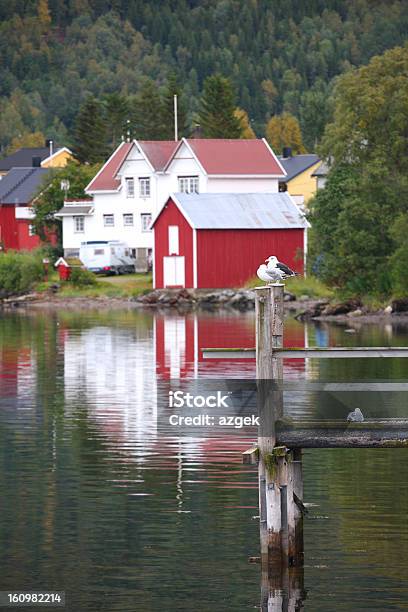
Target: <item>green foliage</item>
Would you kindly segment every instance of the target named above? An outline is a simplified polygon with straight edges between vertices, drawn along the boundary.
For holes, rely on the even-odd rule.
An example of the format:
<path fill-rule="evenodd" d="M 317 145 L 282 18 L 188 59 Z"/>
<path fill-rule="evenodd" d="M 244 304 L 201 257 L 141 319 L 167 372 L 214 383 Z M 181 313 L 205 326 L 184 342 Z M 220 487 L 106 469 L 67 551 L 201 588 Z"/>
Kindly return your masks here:
<path fill-rule="evenodd" d="M 82 163 L 94 164 L 105 161 L 109 153 L 109 149 L 107 145 L 108 137 L 108 124 L 102 104 L 97 100 L 90 96 L 86 100 L 80 109 L 75 123 L 73 152 L 77 160 Z"/>
<path fill-rule="evenodd" d="M 230 81 L 220 75 L 214 75 L 205 79 L 199 115 L 199 120 L 202 131 L 205 138 L 240 138 L 242 131 L 241 123 L 239 119 L 235 114 L 234 94 L 232 86 Z"/>
<path fill-rule="evenodd" d="M 162 130 L 161 138 L 167 140 L 172 140 L 174 137 L 174 95 L 177 95 L 177 110 L 178 132 L 178 139 L 188 135 L 188 125 L 186 100 L 181 88 L 175 75 L 173 74 L 168 78 L 162 98 Z"/>
<path fill-rule="evenodd" d="M 51 178 L 47 178 L 47 183 L 41 186 L 39 190 L 39 196 L 34 200 L 33 205 L 35 216 L 33 222 L 36 232 L 43 241 L 48 241 L 50 232 L 56 231 L 60 243 L 61 233 L 61 221 L 54 217 L 54 213 L 61 209 L 65 198 L 70 199 L 83 199 L 87 197 L 84 190 L 99 169 L 99 165 L 87 166 L 89 165 L 80 165 L 75 162 L 69 162 L 67 166 L 61 169 L 55 169 Z M 61 188 L 63 180 L 68 189 L 64 190 Z"/>
<path fill-rule="evenodd" d="M 396 297 L 406 297 L 408 293 L 408 214 L 405 212 L 398 215 L 391 227 L 390 232 L 395 244 L 395 250 L 390 258 L 389 263 L 391 271 L 391 278 L 393 293 Z"/>
<path fill-rule="evenodd" d="M 230 79 L 237 91 L 237 105 L 248 112 L 255 132 L 262 134 L 267 117 L 287 111 L 300 119 L 305 143 L 308 148 L 313 146 L 330 114 L 326 106 L 328 84 L 338 75 L 348 71 L 351 67 L 366 64 L 372 56 L 406 41 L 408 29 L 408 13 L 402 0 L 342 0 L 303 2 L 292 0 L 225 0 L 218 2 L 199 0 L 161 0 L 157 11 L 149 0 L 74 0 L 67 2 L 60 0 L 8 0 L 0 3 L 0 150 L 4 150 L 16 135 L 40 131 L 61 145 L 72 131 L 78 111 L 89 94 L 99 99 L 113 93 L 123 96 L 139 95 L 145 78 L 150 78 L 161 91 L 170 73 L 176 75 L 188 104 L 188 124 L 198 109 L 201 88 L 206 77 L 218 72 Z"/>
<path fill-rule="evenodd" d="M 106 127 L 106 134 L 107 144 L 110 150 L 114 150 L 125 137 L 132 138 L 132 130 L 130 118 L 130 106 L 128 98 L 117 93 L 106 94 L 102 101 L 103 107 L 102 112 Z"/>
<path fill-rule="evenodd" d="M 83 268 L 77 267 L 73 267 L 71 271 L 69 282 L 75 287 L 86 287 L 93 286 L 97 284 L 97 280 L 95 274 Z"/>
<path fill-rule="evenodd" d="M 404 239 L 406 235 L 401 228 L 406 228 L 405 216 L 408 202 L 408 69 L 408 47 L 394 49 L 374 58 L 367 66 L 340 77 L 334 89 L 333 99 L 334 109 L 333 122 L 327 126 L 322 145 L 323 153 L 333 152 L 334 164 L 325 189 L 319 192 L 310 204 L 313 233 L 311 254 L 313 260 L 312 267 L 328 283 L 342 287 L 352 295 L 376 294 L 389 295 L 393 289 L 400 293 L 408 285 L 404 267 L 407 257 Z"/>
<path fill-rule="evenodd" d="M 138 97 L 137 96 L 134 112 L 134 122 L 136 139 L 144 140 L 158 140 L 162 138 L 164 132 L 163 119 L 163 104 L 159 92 L 151 79 L 145 81 Z"/>
<path fill-rule="evenodd" d="M 4 253 L 0 253 L 0 297 L 6 297 L 27 292 L 32 288 L 37 281 L 41 280 L 43 273 L 43 267 L 41 254 L 37 252 L 19 252 L 9 251 Z"/>

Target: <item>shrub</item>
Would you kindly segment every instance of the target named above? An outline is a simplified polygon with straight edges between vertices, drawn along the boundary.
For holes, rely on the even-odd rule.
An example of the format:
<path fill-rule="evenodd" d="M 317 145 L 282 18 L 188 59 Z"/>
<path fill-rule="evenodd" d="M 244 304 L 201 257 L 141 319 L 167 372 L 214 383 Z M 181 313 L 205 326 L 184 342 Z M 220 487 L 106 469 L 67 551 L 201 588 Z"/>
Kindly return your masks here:
<path fill-rule="evenodd" d="M 41 280 L 43 276 L 43 266 L 41 256 L 36 252 L 21 252 L 9 251 L 5 253 L 0 253 L 0 297 L 7 297 L 13 295 L 25 293 L 31 289 L 37 281 Z"/>
<path fill-rule="evenodd" d="M 70 282 L 76 287 L 83 287 L 95 285 L 97 281 L 95 275 L 91 272 L 83 268 L 78 267 L 74 267 L 71 271 Z"/>

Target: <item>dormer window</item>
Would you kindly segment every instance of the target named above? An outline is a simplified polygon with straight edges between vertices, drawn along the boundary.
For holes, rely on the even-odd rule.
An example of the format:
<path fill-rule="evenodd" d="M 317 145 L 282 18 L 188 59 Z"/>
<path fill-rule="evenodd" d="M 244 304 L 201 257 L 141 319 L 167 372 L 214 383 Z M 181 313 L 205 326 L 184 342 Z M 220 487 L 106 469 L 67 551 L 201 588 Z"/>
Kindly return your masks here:
<path fill-rule="evenodd" d="M 150 196 L 150 178 L 148 177 L 141 177 L 143 178 L 139 178 L 139 196 L 142 198 L 149 198 Z"/>
<path fill-rule="evenodd" d="M 135 191 L 134 178 L 132 177 L 127 177 L 125 178 L 126 192 L 126 197 L 129 198 L 134 198 L 135 196 Z"/>
<path fill-rule="evenodd" d="M 183 177 L 178 177 L 179 192 L 184 193 L 199 193 L 199 176 L 185 176 Z"/>

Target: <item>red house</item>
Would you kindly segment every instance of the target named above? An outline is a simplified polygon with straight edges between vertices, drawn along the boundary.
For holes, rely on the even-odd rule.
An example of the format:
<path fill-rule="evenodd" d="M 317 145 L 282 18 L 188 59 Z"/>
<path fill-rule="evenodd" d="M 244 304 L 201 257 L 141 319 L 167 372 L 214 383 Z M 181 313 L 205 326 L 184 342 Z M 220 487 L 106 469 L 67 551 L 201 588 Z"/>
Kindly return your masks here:
<path fill-rule="evenodd" d="M 40 246 L 40 238 L 34 233 L 32 222 L 34 216 L 31 204 L 41 188 L 44 182 L 50 175 L 51 170 L 47 168 L 33 167 L 26 168 L 12 168 L 0 181 L 0 244 L 3 250 L 11 249 L 18 250 L 30 250 Z"/>
<path fill-rule="evenodd" d="M 195 194 L 173 193 L 152 224 L 154 232 L 154 287 L 218 288 L 241 287 L 256 274 L 257 267 L 270 255 L 274 255 L 298 272 L 302 274 L 308 222 L 287 193 L 254 193 L 250 194 L 230 193 L 207 193 Z"/>

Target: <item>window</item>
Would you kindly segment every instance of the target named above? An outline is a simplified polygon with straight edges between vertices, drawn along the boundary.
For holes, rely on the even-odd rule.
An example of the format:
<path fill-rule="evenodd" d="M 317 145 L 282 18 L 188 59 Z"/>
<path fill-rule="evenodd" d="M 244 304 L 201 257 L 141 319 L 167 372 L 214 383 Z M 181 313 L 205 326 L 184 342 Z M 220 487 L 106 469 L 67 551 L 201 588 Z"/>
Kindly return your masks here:
<path fill-rule="evenodd" d="M 149 213 L 142 213 L 141 216 L 141 221 L 142 231 L 147 232 L 145 231 L 150 231 L 149 228 L 152 219 L 152 215 Z"/>
<path fill-rule="evenodd" d="M 178 177 L 179 191 L 183 193 L 199 193 L 199 176 L 187 176 L 185 177 Z"/>
<path fill-rule="evenodd" d="M 135 197 L 135 193 L 134 178 L 130 177 L 126 177 L 125 179 L 126 189 L 126 197 L 129 198 L 133 198 Z"/>
<path fill-rule="evenodd" d="M 145 198 L 151 197 L 150 196 L 150 178 L 139 178 L 139 193 L 140 197 Z"/>
<path fill-rule="evenodd" d="M 133 226 L 134 222 L 133 221 L 133 214 L 129 213 L 127 214 L 123 214 L 123 222 L 124 226 Z"/>
<path fill-rule="evenodd" d="M 83 233 L 84 231 L 84 224 L 85 220 L 84 216 L 74 216 L 74 232 L 77 233 Z"/>
<path fill-rule="evenodd" d="M 112 214 L 104 214 L 103 217 L 104 222 L 104 226 L 108 226 L 110 227 L 114 226 L 114 215 Z"/>
<path fill-rule="evenodd" d="M 168 229 L 168 237 L 169 251 L 169 255 L 178 255 L 179 253 L 179 230 L 178 226 L 169 226 Z"/>
<path fill-rule="evenodd" d="M 94 249 L 94 254 L 95 256 L 100 255 L 104 255 L 105 252 L 104 249 Z"/>
<path fill-rule="evenodd" d="M 29 236 L 35 236 L 36 234 L 34 225 L 30 224 L 28 226 L 28 232 Z"/>

